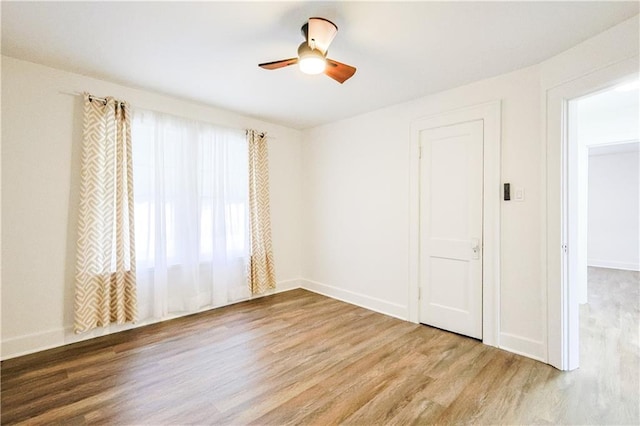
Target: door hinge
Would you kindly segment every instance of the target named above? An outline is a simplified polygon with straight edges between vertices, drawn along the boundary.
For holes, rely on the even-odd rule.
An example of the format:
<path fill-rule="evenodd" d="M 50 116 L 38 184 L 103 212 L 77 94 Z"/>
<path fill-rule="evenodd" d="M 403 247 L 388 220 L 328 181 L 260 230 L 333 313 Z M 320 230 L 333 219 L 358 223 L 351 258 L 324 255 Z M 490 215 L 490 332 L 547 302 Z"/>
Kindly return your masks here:
<path fill-rule="evenodd" d="M 421 300 L 421 287 L 418 287 L 418 300 Z"/>
<path fill-rule="evenodd" d="M 418 156 L 420 160 L 422 157 L 422 145 L 419 145 L 419 154 Z"/>

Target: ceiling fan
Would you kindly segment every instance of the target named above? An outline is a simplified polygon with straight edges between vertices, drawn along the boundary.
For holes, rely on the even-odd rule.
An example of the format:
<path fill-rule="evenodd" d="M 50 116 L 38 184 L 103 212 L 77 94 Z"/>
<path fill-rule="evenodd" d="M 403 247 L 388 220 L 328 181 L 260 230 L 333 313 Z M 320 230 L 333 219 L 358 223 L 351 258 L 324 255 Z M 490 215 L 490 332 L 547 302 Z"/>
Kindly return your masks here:
<path fill-rule="evenodd" d="M 270 70 L 278 69 L 298 63 L 301 71 L 307 74 L 316 74 L 323 73 L 342 84 L 345 81 L 354 75 L 356 68 L 339 62 L 326 57 L 329 46 L 336 35 L 338 30 L 337 26 L 329 20 L 322 18 L 312 17 L 300 28 L 306 40 L 298 47 L 298 57 L 294 58 L 259 64 L 259 67 Z"/>

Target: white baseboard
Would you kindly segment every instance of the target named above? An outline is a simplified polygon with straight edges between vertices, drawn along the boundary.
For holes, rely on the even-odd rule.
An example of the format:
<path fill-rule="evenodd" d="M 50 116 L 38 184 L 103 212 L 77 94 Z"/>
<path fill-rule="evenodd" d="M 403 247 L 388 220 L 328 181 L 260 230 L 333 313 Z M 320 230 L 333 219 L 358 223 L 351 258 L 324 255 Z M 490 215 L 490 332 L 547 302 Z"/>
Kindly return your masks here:
<path fill-rule="evenodd" d="M 408 321 L 408 308 L 404 306 L 332 286 L 314 281 L 301 279 L 301 288 L 311 291 L 374 311 L 404 320 Z M 500 341 L 499 348 L 520 355 L 547 363 L 546 346 L 543 342 L 507 333 L 500 333 Z"/>
<path fill-rule="evenodd" d="M 302 287 L 302 280 L 300 279 L 291 279 L 289 280 L 288 280 L 277 282 L 276 287 L 275 293 L 278 293 L 287 291 L 297 289 Z"/>
<path fill-rule="evenodd" d="M 133 324 L 130 323 L 121 325 L 114 324 L 106 327 L 97 328 L 88 332 L 80 334 L 74 334 L 72 326 L 10 338 L 2 340 L 1 347 L 1 356 L 2 360 L 13 358 L 62 346 L 118 332 L 151 324 L 160 321 L 143 321 Z"/>
<path fill-rule="evenodd" d="M 546 347 L 543 341 L 538 341 L 512 334 L 502 332 L 500 335 L 499 348 L 511 352 L 543 362 L 547 364 Z"/>
<path fill-rule="evenodd" d="M 19 336 L 2 340 L 1 347 L 1 358 L 3 360 L 44 350 L 64 345 L 65 329 L 63 328 L 42 332 Z"/>
<path fill-rule="evenodd" d="M 640 271 L 640 263 L 623 262 L 607 260 L 597 259 L 587 259 L 587 266 L 613 269 L 617 269 L 635 271 Z"/>
<path fill-rule="evenodd" d="M 301 288 L 320 294 L 358 306 L 403 320 L 408 321 L 408 306 L 393 303 L 380 299 L 321 283 L 305 279 L 301 279 Z"/>
<path fill-rule="evenodd" d="M 135 324 L 113 325 L 103 328 L 98 328 L 86 333 L 78 335 L 74 334 L 71 326 L 1 340 L 1 356 L 3 360 L 49 349 L 110 334 L 178 317 L 174 316 L 160 320 L 147 320 Z M 397 304 L 362 294 L 306 279 L 292 279 L 278 282 L 275 290 L 259 297 L 301 288 L 377 312 L 403 320 L 408 320 L 408 306 Z M 546 362 L 546 347 L 543 342 L 530 339 L 508 333 L 500 333 L 500 348 L 520 355 Z M 202 309 L 207 310 L 216 308 Z"/>
<path fill-rule="evenodd" d="M 69 344 L 123 331 L 156 323 L 176 318 L 183 315 L 171 315 L 161 319 L 148 319 L 134 324 L 114 325 L 94 329 L 88 332 L 77 335 L 73 332 L 73 328 L 71 325 L 38 333 L 29 334 L 5 339 L 1 341 L 1 354 L 0 358 L 4 360 L 62 346 Z M 292 279 L 281 281 L 276 283 L 276 289 L 261 295 L 250 297 L 253 299 L 300 288 L 301 288 L 301 280 L 297 279 Z M 200 312 L 217 308 L 221 306 L 203 308 Z M 240 300 L 229 304 L 241 302 L 245 300 Z M 184 315 L 189 315 L 193 313 L 186 313 Z"/>

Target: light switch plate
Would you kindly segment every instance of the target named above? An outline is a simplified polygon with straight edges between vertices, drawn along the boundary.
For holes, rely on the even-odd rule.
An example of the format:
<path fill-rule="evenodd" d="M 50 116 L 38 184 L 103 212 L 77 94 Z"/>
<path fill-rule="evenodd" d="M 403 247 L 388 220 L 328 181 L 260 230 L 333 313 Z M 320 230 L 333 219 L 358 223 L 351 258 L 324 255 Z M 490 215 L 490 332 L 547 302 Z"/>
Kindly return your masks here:
<path fill-rule="evenodd" d="M 515 188 L 514 196 L 514 200 L 517 201 L 524 201 L 525 196 L 524 189 L 522 188 Z"/>

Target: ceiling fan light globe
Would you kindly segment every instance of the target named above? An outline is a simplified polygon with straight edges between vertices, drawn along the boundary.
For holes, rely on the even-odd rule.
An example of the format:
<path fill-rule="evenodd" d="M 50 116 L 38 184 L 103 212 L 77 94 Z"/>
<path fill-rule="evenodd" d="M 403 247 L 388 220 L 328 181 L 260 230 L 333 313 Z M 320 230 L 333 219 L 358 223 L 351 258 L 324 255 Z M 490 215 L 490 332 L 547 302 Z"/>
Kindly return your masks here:
<path fill-rule="evenodd" d="M 319 55 L 307 55 L 300 58 L 299 62 L 299 68 L 303 73 L 312 75 L 321 73 L 325 71 L 326 66 L 326 62 L 325 58 Z"/>

